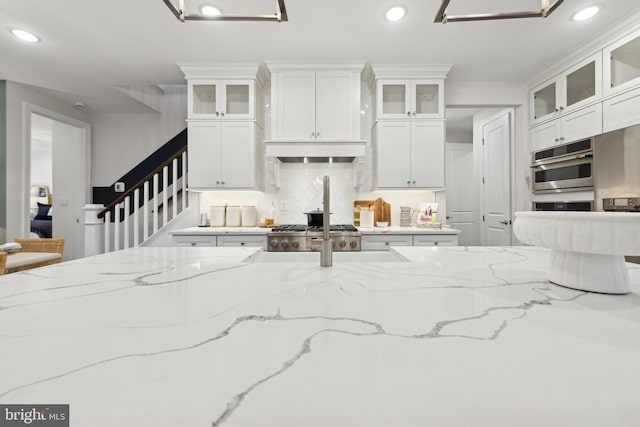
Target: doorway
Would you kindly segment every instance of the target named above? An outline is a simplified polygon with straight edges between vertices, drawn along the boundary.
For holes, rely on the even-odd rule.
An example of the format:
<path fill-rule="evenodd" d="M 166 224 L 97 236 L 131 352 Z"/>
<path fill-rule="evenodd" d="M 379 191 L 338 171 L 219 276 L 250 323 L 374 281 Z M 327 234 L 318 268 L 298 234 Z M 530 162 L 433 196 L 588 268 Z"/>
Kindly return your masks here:
<path fill-rule="evenodd" d="M 513 124 L 514 108 L 472 107 L 462 107 L 448 106 L 446 112 L 447 123 L 446 144 L 446 179 L 447 223 L 463 232 L 459 236 L 459 245 L 472 246 L 511 245 L 511 207 L 512 191 L 511 187 Z"/>
<path fill-rule="evenodd" d="M 89 200 L 90 191 L 89 178 L 90 153 L 89 144 L 89 124 L 76 120 L 36 106 L 28 105 L 26 109 L 25 120 L 27 128 L 25 145 L 26 173 L 24 194 L 27 196 L 24 235 L 37 238 L 57 237 L 65 239 L 63 261 L 84 257 L 84 213 L 83 208 Z"/>

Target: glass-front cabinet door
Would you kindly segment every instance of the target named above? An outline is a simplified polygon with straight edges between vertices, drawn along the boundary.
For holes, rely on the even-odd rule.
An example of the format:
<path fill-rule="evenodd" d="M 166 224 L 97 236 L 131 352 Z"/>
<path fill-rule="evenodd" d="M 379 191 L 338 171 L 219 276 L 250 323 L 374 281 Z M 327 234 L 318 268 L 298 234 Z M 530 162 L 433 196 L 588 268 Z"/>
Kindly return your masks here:
<path fill-rule="evenodd" d="M 188 112 L 189 118 L 215 119 L 252 119 L 254 108 L 254 82 L 250 80 L 206 80 L 201 81 L 190 81 L 188 87 Z"/>
<path fill-rule="evenodd" d="M 530 92 L 530 124 L 535 124 L 564 115 L 566 113 L 576 110 L 600 99 L 602 95 L 601 87 L 602 77 L 602 56 L 598 53 L 578 63 L 557 76 L 533 88 Z"/>
<path fill-rule="evenodd" d="M 415 118 L 440 118 L 444 117 L 443 88 L 443 80 L 415 80 L 411 82 L 411 92 L 412 104 L 411 115 Z"/>
<path fill-rule="evenodd" d="M 640 83 L 640 31 L 636 31 L 604 49 L 605 67 L 605 81 L 604 86 L 606 95 L 623 91 L 632 87 Z"/>
<path fill-rule="evenodd" d="M 443 98 L 443 80 L 378 80 L 377 85 L 377 119 L 423 118 L 442 118 L 444 115 Z"/>
<path fill-rule="evenodd" d="M 380 119 L 391 119 L 406 118 L 410 117 L 410 95 L 409 91 L 410 85 L 410 81 L 406 80 L 378 80 L 377 85 L 377 117 Z"/>

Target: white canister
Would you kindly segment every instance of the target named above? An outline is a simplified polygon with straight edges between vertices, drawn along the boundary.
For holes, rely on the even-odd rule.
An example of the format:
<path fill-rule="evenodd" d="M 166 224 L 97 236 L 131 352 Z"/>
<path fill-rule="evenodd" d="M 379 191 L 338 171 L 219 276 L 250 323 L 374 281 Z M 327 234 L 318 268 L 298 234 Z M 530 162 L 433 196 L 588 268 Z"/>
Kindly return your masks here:
<path fill-rule="evenodd" d="M 372 211 L 361 211 L 360 214 L 360 226 L 366 228 L 373 228 L 374 226 L 374 212 Z"/>
<path fill-rule="evenodd" d="M 241 224 L 241 211 L 240 206 L 227 206 L 226 211 L 226 227 L 239 227 Z"/>
<path fill-rule="evenodd" d="M 225 227 L 226 206 L 211 206 L 210 211 L 210 226 L 215 227 Z"/>
<path fill-rule="evenodd" d="M 255 227 L 257 224 L 257 211 L 255 206 L 241 206 L 241 221 L 243 227 Z"/>

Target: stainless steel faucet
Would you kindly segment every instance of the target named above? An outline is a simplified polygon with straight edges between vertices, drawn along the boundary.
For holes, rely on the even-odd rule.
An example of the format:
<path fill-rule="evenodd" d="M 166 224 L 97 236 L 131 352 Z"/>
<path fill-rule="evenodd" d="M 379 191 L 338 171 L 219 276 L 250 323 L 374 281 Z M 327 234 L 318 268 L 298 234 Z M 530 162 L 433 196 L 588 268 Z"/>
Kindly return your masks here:
<path fill-rule="evenodd" d="M 324 176 L 323 181 L 323 238 L 322 242 L 320 263 L 322 267 L 332 267 L 332 243 L 330 239 L 330 185 L 329 176 Z"/>

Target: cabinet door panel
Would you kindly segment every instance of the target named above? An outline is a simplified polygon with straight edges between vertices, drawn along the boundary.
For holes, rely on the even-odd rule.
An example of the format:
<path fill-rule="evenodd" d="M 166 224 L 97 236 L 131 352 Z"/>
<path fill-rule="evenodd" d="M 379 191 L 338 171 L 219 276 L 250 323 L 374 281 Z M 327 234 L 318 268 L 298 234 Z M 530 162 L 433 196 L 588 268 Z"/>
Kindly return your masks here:
<path fill-rule="evenodd" d="M 250 119 L 254 118 L 255 102 L 254 96 L 255 92 L 253 80 L 229 80 L 224 82 L 223 93 L 223 118 L 228 119 Z"/>
<path fill-rule="evenodd" d="M 555 120 L 535 127 L 530 130 L 530 151 L 536 151 L 559 144 L 560 132 L 560 122 Z"/>
<path fill-rule="evenodd" d="M 377 96 L 376 114 L 379 119 L 400 119 L 410 117 L 411 107 L 410 81 L 406 80 L 378 80 L 377 85 Z"/>
<path fill-rule="evenodd" d="M 251 122 L 231 122 L 222 124 L 220 148 L 220 179 L 224 184 L 224 188 L 251 188 L 255 187 L 254 172 L 254 124 Z"/>
<path fill-rule="evenodd" d="M 440 121 L 427 121 L 423 122 L 417 121 L 411 123 L 411 166 L 412 186 L 419 187 L 427 187 L 431 188 L 444 187 L 444 123 Z"/>
<path fill-rule="evenodd" d="M 444 118 L 444 103 L 442 95 L 444 86 L 442 80 L 415 80 L 411 82 L 412 112 L 412 118 Z"/>
<path fill-rule="evenodd" d="M 279 79 L 279 94 L 278 99 L 279 105 L 275 106 L 279 114 L 278 120 L 277 139 L 290 140 L 313 140 L 315 131 L 315 72 L 282 72 Z"/>
<path fill-rule="evenodd" d="M 638 88 L 609 99 L 603 103 L 604 112 L 603 113 L 603 124 L 604 132 L 620 129 L 631 126 L 640 124 L 640 88 Z"/>
<path fill-rule="evenodd" d="M 600 134 L 602 133 L 602 104 L 598 103 L 586 108 L 574 112 L 562 118 L 564 139 L 561 143 L 566 143 Z"/>
<path fill-rule="evenodd" d="M 376 160 L 377 172 L 377 187 L 384 188 L 405 188 L 409 186 L 411 161 L 411 128 L 409 122 L 379 122 L 377 125 Z"/>
<path fill-rule="evenodd" d="M 322 140 L 329 140 L 354 139 L 353 131 L 354 127 L 354 93 L 352 73 L 348 72 L 316 72 L 316 124 L 315 128 L 317 139 Z"/>
<path fill-rule="evenodd" d="M 219 164 L 220 154 L 220 124 L 216 122 L 211 122 L 207 123 L 189 123 L 188 130 L 188 185 L 191 189 L 200 187 L 211 188 L 216 187 L 220 176 Z"/>

